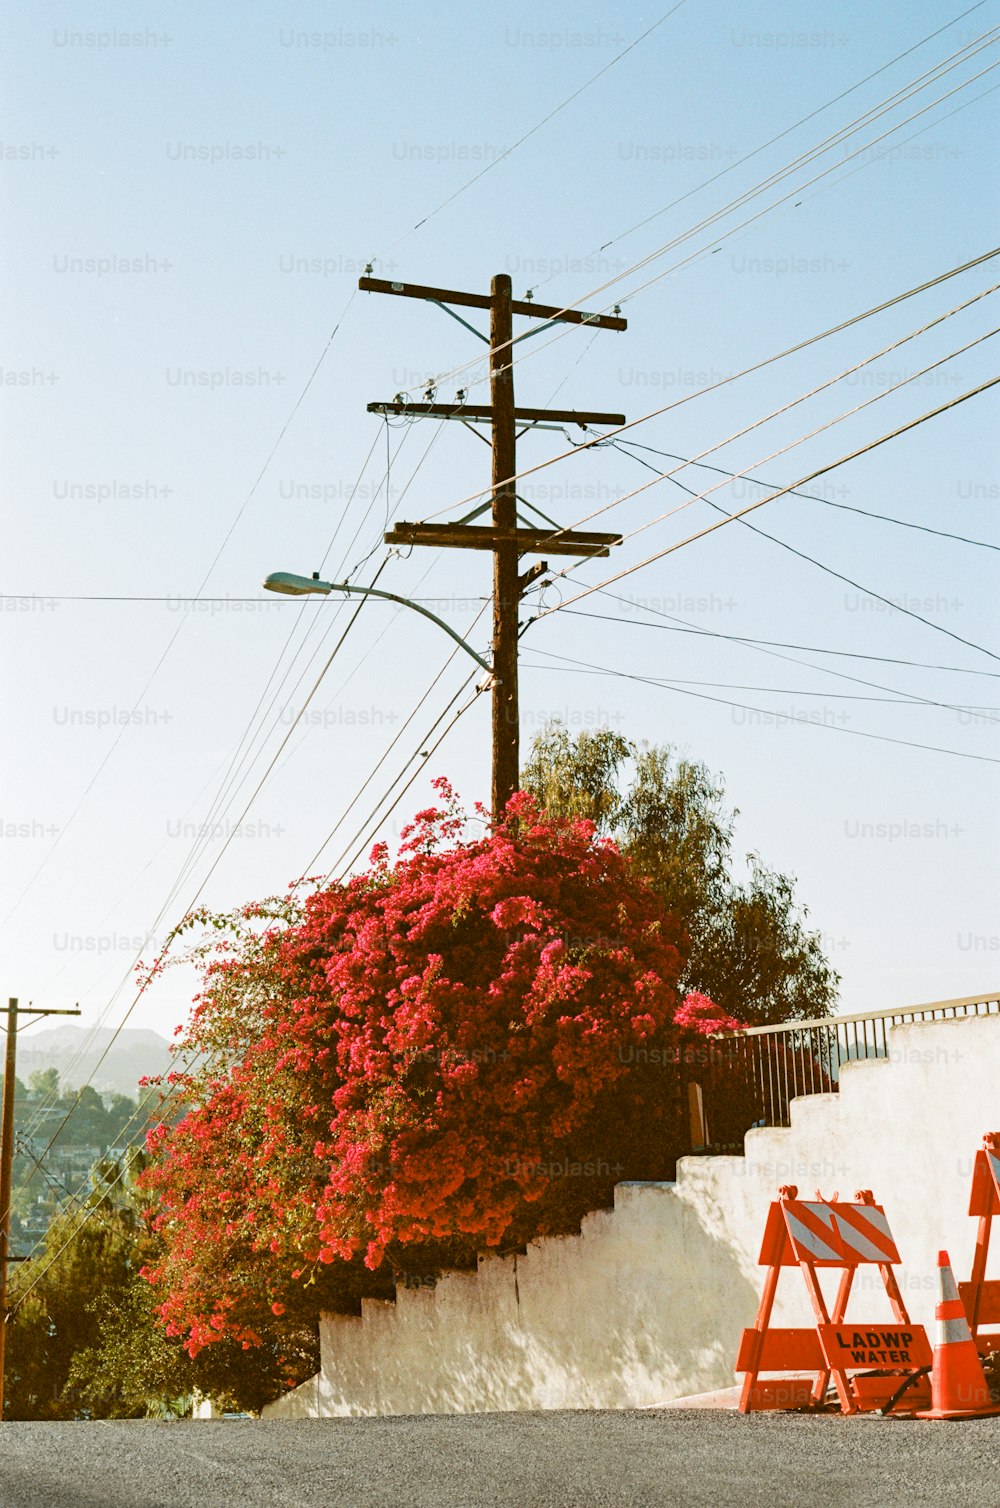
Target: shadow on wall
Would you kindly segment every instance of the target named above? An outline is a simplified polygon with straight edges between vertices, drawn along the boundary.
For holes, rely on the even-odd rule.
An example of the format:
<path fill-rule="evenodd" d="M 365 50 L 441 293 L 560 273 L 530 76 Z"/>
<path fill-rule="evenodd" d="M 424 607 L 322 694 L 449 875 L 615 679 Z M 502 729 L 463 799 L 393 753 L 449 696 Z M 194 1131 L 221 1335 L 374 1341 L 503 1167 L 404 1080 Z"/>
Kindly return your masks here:
<path fill-rule="evenodd" d="M 758 1294 L 721 1232 L 709 1230 L 694 1205 L 677 1197 L 674 1184 L 618 1185 L 616 1209 L 587 1217 L 580 1235 L 548 1238 L 532 1244 L 522 1257 L 484 1258 L 477 1274 L 447 1273 L 433 1288 L 399 1290 L 396 1302 L 365 1302 L 362 1319 L 326 1318 L 323 1327 L 323 1376 L 319 1385 L 325 1412 L 361 1414 L 437 1413 L 522 1409 L 641 1407 L 690 1392 L 731 1384 L 740 1329 L 753 1323 Z"/>

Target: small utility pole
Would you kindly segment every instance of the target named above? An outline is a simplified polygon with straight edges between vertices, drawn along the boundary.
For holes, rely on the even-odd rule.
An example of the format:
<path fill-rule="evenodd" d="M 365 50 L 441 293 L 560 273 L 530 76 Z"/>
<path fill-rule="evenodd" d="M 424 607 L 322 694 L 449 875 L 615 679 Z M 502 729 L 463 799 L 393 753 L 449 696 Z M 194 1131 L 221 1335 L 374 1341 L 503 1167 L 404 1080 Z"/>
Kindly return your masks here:
<path fill-rule="evenodd" d="M 7 1015 L 7 1034 L 3 1089 L 2 1119 L 0 1123 L 0 1420 L 2 1420 L 5 1400 L 6 1339 L 8 1322 L 7 1305 L 7 1283 L 10 1237 L 12 1172 L 14 1149 L 14 1121 L 16 1074 L 16 1049 L 18 1018 L 18 999 L 11 997 L 6 1007 L 0 1007 Z M 53 1015 L 80 1015 L 79 1009 L 36 1009 L 28 1007 L 35 1018 Z"/>
<path fill-rule="evenodd" d="M 490 296 L 364 277 L 359 282 L 360 290 L 426 300 L 437 304 L 490 347 L 490 406 L 468 405 L 462 392 L 452 404 L 438 404 L 432 388 L 425 394 L 426 402 L 413 403 L 401 394 L 392 402 L 368 403 L 368 412 L 456 420 L 471 428 L 487 422 L 492 428 L 492 501 L 453 523 L 433 524 L 398 522 L 383 536 L 388 543 L 486 550 L 493 552 L 492 739 L 492 812 L 499 818 L 519 783 L 518 612 L 523 591 L 548 568 L 544 559 L 519 576 L 519 557 L 524 554 L 604 556 L 621 540 L 620 534 L 565 530 L 535 507 L 531 508 L 549 527 L 536 529 L 519 524 L 515 477 L 517 426 L 588 424 L 621 426 L 625 415 L 515 407 L 513 378 L 514 346 L 545 325 L 514 337 L 513 315 L 623 332 L 627 322 L 618 315 L 599 315 L 512 299 L 511 277 L 500 273 L 492 279 Z M 448 306 L 489 310 L 490 334 L 486 337 Z M 492 518 L 489 527 L 471 522 L 489 509 Z"/>

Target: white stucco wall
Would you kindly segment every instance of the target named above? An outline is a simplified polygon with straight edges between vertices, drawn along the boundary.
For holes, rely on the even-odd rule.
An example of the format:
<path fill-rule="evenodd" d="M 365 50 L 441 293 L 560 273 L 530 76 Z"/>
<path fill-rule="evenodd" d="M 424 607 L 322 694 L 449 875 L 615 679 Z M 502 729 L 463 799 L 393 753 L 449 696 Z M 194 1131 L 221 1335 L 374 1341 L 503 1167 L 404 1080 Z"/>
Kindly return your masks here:
<path fill-rule="evenodd" d="M 578 1236 L 537 1241 L 520 1258 L 484 1258 L 477 1273 L 447 1275 L 434 1288 L 400 1289 L 396 1302 L 366 1302 L 361 1318 L 325 1316 L 321 1328 L 322 1370 L 317 1376 L 263 1411 L 267 1417 L 439 1413 L 529 1409 L 639 1407 L 731 1384 L 739 1330 L 753 1322 L 763 1274 L 757 1263 L 767 1209 L 779 1184 L 797 1183 L 800 1195 L 852 1198 L 858 1188 L 871 1188 L 886 1212 L 904 1263 L 896 1270 L 912 1319 L 931 1324 L 937 1288 L 936 1251 L 948 1247 L 958 1279 L 968 1277 L 977 1223 L 967 1215 L 973 1157 L 986 1131 L 1000 1130 L 1000 1015 L 909 1024 L 892 1031 L 889 1059 L 853 1062 L 842 1069 L 840 1094 L 811 1096 L 793 1101 L 790 1128 L 750 1131 L 743 1157 L 691 1157 L 680 1162 L 677 1183 L 618 1185 L 613 1209 L 588 1216 Z M 848 1318 L 890 1318 L 875 1268 L 860 1269 Z M 813 1323 L 797 1272 L 782 1273 L 773 1324 Z M 989 1274 L 1000 1276 L 999 1232 Z"/>

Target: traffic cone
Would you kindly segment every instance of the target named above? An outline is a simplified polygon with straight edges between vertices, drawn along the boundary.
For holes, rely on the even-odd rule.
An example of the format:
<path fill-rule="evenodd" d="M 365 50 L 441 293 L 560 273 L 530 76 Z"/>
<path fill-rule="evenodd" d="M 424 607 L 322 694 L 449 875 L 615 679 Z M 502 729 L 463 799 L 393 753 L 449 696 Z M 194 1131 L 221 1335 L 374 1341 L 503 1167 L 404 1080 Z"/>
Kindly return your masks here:
<path fill-rule="evenodd" d="M 938 1262 L 942 1301 L 936 1306 L 937 1335 L 933 1356 L 931 1409 L 916 1413 L 916 1417 L 922 1419 L 960 1419 L 1000 1414 L 1000 1406 L 991 1404 L 990 1393 L 946 1251 L 939 1251 Z"/>

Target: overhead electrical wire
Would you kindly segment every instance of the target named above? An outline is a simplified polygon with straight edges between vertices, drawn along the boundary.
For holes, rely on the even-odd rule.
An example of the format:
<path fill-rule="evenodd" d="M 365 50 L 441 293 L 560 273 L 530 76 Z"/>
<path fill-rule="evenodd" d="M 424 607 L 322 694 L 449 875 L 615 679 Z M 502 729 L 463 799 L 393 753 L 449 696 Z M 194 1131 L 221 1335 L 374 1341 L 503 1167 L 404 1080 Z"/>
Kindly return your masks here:
<path fill-rule="evenodd" d="M 785 177 L 847 139 L 985 49 L 997 45 L 999 28 L 993 27 L 868 111 L 724 206 L 631 265 L 559 309 L 547 322 L 556 323 L 562 314 L 577 310 L 641 270 L 778 184 Z M 857 148 L 738 224 L 711 238 L 707 243 L 638 286 L 616 296 L 619 306 L 709 251 L 718 249 L 722 240 L 751 225 L 857 157 L 998 67 L 1000 63 L 991 64 Z M 476 356 L 429 379 L 437 387 L 481 368 L 488 358 Z M 537 355 L 573 331 L 568 327 L 532 346 L 530 355 Z M 486 381 L 488 373 L 468 378 L 465 386 L 477 386 Z M 606 313 L 611 304 L 594 312 Z M 512 346 L 525 337 L 513 337 Z"/>
<path fill-rule="evenodd" d="M 935 627 L 932 621 L 879 592 L 840 572 L 805 551 L 743 519 L 736 519 L 743 527 L 812 565 L 824 573 L 851 586 L 868 597 L 884 604 L 892 611 L 900 611 L 926 625 Z M 697 501 L 699 495 L 675 477 L 668 477 L 672 483 Z M 704 499 L 712 509 L 728 520 L 736 517 L 717 503 Z M 658 470 L 640 457 L 632 457 L 651 470 Z"/>
<path fill-rule="evenodd" d="M 1000 673 L 977 668 L 951 666 L 886 656 L 873 655 L 869 652 L 847 650 L 725 633 L 681 622 L 660 624 L 641 621 L 616 615 L 595 613 L 584 609 L 566 608 L 567 615 L 591 618 L 661 631 L 689 634 L 749 645 L 770 646 L 855 659 L 861 659 L 915 668 L 1000 679 Z M 614 593 L 603 591 L 601 595 L 620 601 L 634 610 L 638 606 L 641 611 L 665 617 L 671 616 L 644 604 L 637 604 Z"/>
<path fill-rule="evenodd" d="M 282 741 L 242 810 L 236 825 L 230 828 L 212 862 L 182 914 L 182 922 L 190 914 L 236 834 L 283 750 L 320 685 L 326 673 L 358 618 L 366 601 L 362 597 L 354 607 L 352 615 L 305 699 L 302 703 Z M 91 1072 L 90 1080 L 103 1063 L 145 991 L 150 980 L 162 966 L 177 931 L 175 926 L 160 950 L 149 975 L 140 985 L 119 1023 L 113 1030 L 109 1041 Z M 149 936 L 165 914 L 182 882 L 179 876 L 147 935 Z M 79 1098 L 79 1091 L 78 1097 L 56 1129 L 41 1157 L 46 1155 L 68 1121 Z M 375 584 L 385 566 L 384 561 L 374 576 L 371 585 Z M 186 868 L 182 868 L 181 875 L 186 874 Z"/>
<path fill-rule="evenodd" d="M 568 606 L 719 529 L 796 488 L 802 487 L 819 477 L 872 451 L 936 417 L 957 407 L 1000 383 L 1000 375 L 989 379 L 924 413 L 897 426 L 893 429 L 838 458 L 812 470 L 793 483 L 747 505 L 735 513 L 714 523 L 593 585 L 587 587 L 558 606 L 539 611 L 534 622 Z M 1000 655 L 928 620 L 928 624 L 949 637 L 995 659 L 1000 659 Z"/>
<path fill-rule="evenodd" d="M 151 939 L 171 900 L 211 840 L 213 827 L 218 825 L 215 819 L 219 801 L 225 794 L 233 772 L 233 767 L 236 762 L 242 748 L 250 735 L 252 727 L 263 701 L 300 624 L 305 620 L 301 611 L 291 628 L 262 693 L 243 733 L 238 740 L 228 762 L 224 759 L 215 773 L 203 787 L 202 791 L 212 783 L 224 766 L 227 766 L 218 790 L 200 827 L 199 831 L 166 900 L 161 908 L 154 923 L 147 931 L 143 947 Z M 126 986 L 135 966 L 135 960 L 126 970 L 116 989 L 114 990 L 107 1003 L 77 1048 L 70 1063 L 64 1072 L 68 1074 L 87 1053 L 96 1034 L 103 1026 L 112 1007 L 121 992 Z M 360 485 L 378 440 L 378 433 L 375 437 L 352 489 L 343 513 L 338 520 L 324 556 L 324 563 L 329 554 L 335 540 L 343 518 Z M 36 1118 L 46 1110 L 49 1106 L 43 1105 L 36 1108 Z M 148 860 L 140 873 L 144 874 L 153 860 Z M 125 892 L 126 896 L 137 882 L 135 878 Z M 297 649 L 288 668 L 289 671 L 299 651 Z M 314 625 L 310 625 L 305 632 L 307 639 Z M 258 476 L 258 482 L 266 469 L 266 464 Z M 335 611 L 339 611 L 343 604 L 337 603 Z M 312 373 L 313 378 L 318 368 L 319 362 Z M 256 734 L 249 744 L 249 748 L 255 741 Z M 192 806 L 200 799 L 201 791 Z M 272 457 L 277 447 L 277 444 L 272 449 Z M 163 843 L 157 852 L 167 845 Z M 291 416 L 284 427 L 287 429 Z M 191 601 L 198 601 L 203 599 L 195 598 Z M 242 766 L 242 759 L 236 771 Z M 374 495 L 377 499 L 379 488 Z M 113 911 L 120 902 L 116 902 Z M 357 539 L 357 532 L 353 538 Z M 306 605 L 301 603 L 300 608 Z M 190 805 L 188 811 L 192 810 Z"/>
<path fill-rule="evenodd" d="M 769 717 L 776 716 L 772 709 L 755 707 L 672 684 L 667 684 L 637 673 L 616 670 L 598 666 L 569 657 L 535 649 L 536 652 L 581 668 L 593 673 L 659 686 L 665 690 L 730 707 L 752 712 Z M 1000 757 L 987 756 L 861 730 L 848 728 L 842 725 L 818 722 L 810 718 L 787 714 L 787 721 L 808 727 L 820 728 L 848 735 L 947 755 L 977 762 L 1000 764 Z"/>
<path fill-rule="evenodd" d="M 565 667 L 565 673 L 589 674 L 597 672 L 610 675 L 647 680 L 651 683 L 665 688 L 689 686 L 845 701 L 851 701 L 890 706 L 922 708 L 932 706 L 961 713 L 982 712 L 1000 714 L 1000 705 L 984 704 L 953 705 L 931 702 L 924 698 L 904 696 L 873 696 L 856 693 L 833 692 L 825 689 L 763 685 L 752 683 L 707 680 L 691 677 L 642 677 L 636 672 L 625 672 L 593 666 L 586 662 L 580 662 L 582 667 L 578 672 Z M 547 672 L 554 667 L 524 663 L 523 668 Z"/>
<path fill-rule="evenodd" d="M 874 690 L 890 693 L 895 698 L 914 699 L 928 706 L 954 711 L 961 710 L 957 704 L 926 696 L 917 696 L 900 688 L 875 681 L 861 675 L 827 665 L 811 662 L 766 646 L 765 641 L 742 639 L 743 646 L 770 658 L 811 670 L 819 674 Z M 661 629 L 665 626 L 660 624 L 638 623 L 634 620 L 618 620 L 633 626 Z M 801 650 L 802 646 L 783 646 Z M 685 620 L 670 620 L 683 624 Z M 615 594 L 605 593 L 601 594 L 611 597 Z M 701 630 L 708 636 L 711 631 Z M 671 614 L 658 615 L 671 618 Z M 690 630 L 694 625 L 684 625 Z M 572 614 L 576 610 L 568 609 Z"/>
<path fill-rule="evenodd" d="M 240 522 L 298 410 L 316 377 L 357 293 L 357 288 L 351 292 L 344 308 L 266 458 L 231 522 L 196 591 L 194 600 L 200 599 L 203 590 L 213 573 L 228 543 Z M 12 907 L 0 921 L 0 932 L 5 927 L 46 867 L 61 842 L 72 825 L 131 724 L 131 716 L 122 724 L 71 813 L 54 838 L 51 846 Z M 137 711 L 187 623 L 190 613 L 184 613 L 133 704 L 131 714 Z"/>
<path fill-rule="evenodd" d="M 936 528 L 910 520 L 901 519 L 830 499 L 819 494 L 795 490 L 791 495 L 808 499 L 833 508 L 851 512 L 861 516 L 984 549 L 1000 551 L 1000 545 Z M 690 460 L 683 456 L 634 441 L 627 440 L 612 442 L 612 449 L 626 446 L 634 450 L 641 450 L 683 463 L 681 469 L 688 465 L 707 470 L 766 489 L 778 485 L 746 474 L 740 475 L 720 466 Z"/>
<path fill-rule="evenodd" d="M 677 409 L 815 345 L 972 269 L 1000 256 L 1000 247 L 997 247 L 819 332 L 693 392 L 688 393 L 619 426 L 611 427 L 594 438 L 569 447 L 556 455 L 517 472 L 499 481 L 498 486 L 516 484 L 563 460 L 600 446 L 652 420 Z M 428 521 L 471 503 L 478 502 L 491 491 L 487 488 L 475 491 L 426 516 L 423 521 Z"/>
<path fill-rule="evenodd" d="M 522 145 L 565 109 L 599 79 L 648 38 L 674 14 L 682 7 L 686 0 L 677 0 L 676 4 L 618 54 L 524 133 L 509 147 L 499 154 L 393 242 L 379 256 L 386 255 L 441 212 L 483 177 L 508 158 Z"/>
<path fill-rule="evenodd" d="M 982 7 L 987 0 L 978 0 L 975 4 L 889 60 L 878 68 L 753 149 L 658 210 L 603 243 L 581 259 L 587 261 L 604 252 L 731 173 L 782 139 L 835 105 Z M 532 286 L 531 292 L 550 283 L 559 274 L 553 273 Z"/>
<path fill-rule="evenodd" d="M 425 762 L 430 759 L 460 720 L 475 705 L 485 686 L 480 682 L 475 688 L 472 695 L 454 714 L 450 722 L 429 749 L 423 751 Z M 372 811 L 369 818 L 373 820 L 377 814 L 374 831 L 385 822 L 422 772 L 423 765 L 418 765 L 395 796 L 389 808 L 383 812 L 378 811 L 381 801 Z M 362 837 L 349 858 L 345 857 L 350 847 L 346 847 L 324 879 L 327 884 L 338 869 L 341 876 L 346 874 L 359 857 L 370 837 Z M 445 710 L 446 714 L 457 698 L 475 678 L 476 672 L 472 671 Z M 393 788 L 405 772 L 405 768 L 391 785 L 382 800 L 387 799 Z M 435 730 L 443 718 L 443 713 L 432 726 L 431 733 Z M 357 843 L 361 828 L 353 841 Z"/>
<path fill-rule="evenodd" d="M 980 293 L 837 373 L 699 452 L 690 465 L 742 438 L 834 386 L 982 299 L 1000 290 L 1000 283 Z M 926 375 L 940 366 L 1000 333 L 997 327 L 905 377 L 784 446 L 693 497 L 692 501 L 700 500 L 728 485 L 731 480 L 742 480 L 748 471 L 781 455 Z M 553 531 L 552 541 L 649 490 L 663 480 L 672 480 L 676 472 L 687 468 L 679 464 L 668 472 L 658 472 L 655 480 L 611 500 L 574 521 Z M 622 537 L 630 538 L 677 512 L 691 506 L 690 502 L 635 527 Z M 616 436 L 606 436 L 602 443 L 613 446 L 617 444 Z"/>
<path fill-rule="evenodd" d="M 72 1243 L 80 1232 L 76 1230 L 53 1256 L 43 1269 L 37 1275 L 31 1284 L 20 1297 L 12 1312 L 16 1312 L 31 1291 L 53 1264 Z M 472 696 L 464 706 L 459 708 L 448 725 L 428 752 L 428 758 L 432 755 L 444 740 L 444 739 L 468 709 L 472 706 L 479 695 L 482 688 L 478 687 Z M 122 1133 L 130 1126 L 141 1117 L 143 1113 L 151 1103 L 154 1097 L 161 1091 L 155 1086 L 137 1105 L 136 1110 L 123 1128 Z M 42 1160 L 47 1154 L 65 1126 L 70 1111 L 60 1124 L 45 1150 L 41 1153 L 39 1158 L 34 1160 L 35 1166 L 40 1168 Z M 458 692 L 432 726 L 432 731 L 438 726 L 458 696 L 474 677 L 477 672 L 472 672 Z M 179 1087 L 175 1084 L 163 1096 L 160 1103 L 160 1110 L 164 1110 L 171 1100 L 175 1098 L 179 1092 Z M 419 766 L 410 777 L 406 784 L 396 797 L 390 812 L 410 787 L 421 771 Z M 127 1169 L 123 1169 L 119 1176 L 108 1185 L 109 1191 L 116 1186 L 126 1174 Z M 29 1255 L 33 1255 L 44 1244 L 40 1240 Z M 379 818 L 379 822 L 384 821 L 388 813 L 383 813 Z M 326 876 L 326 882 L 329 882 L 332 872 Z M 188 913 L 193 907 L 194 901 L 188 906 Z M 357 833 L 351 843 L 356 841 L 358 835 Z M 364 839 L 362 839 L 362 848 L 364 845 Z M 192 1065 L 189 1061 L 188 1068 Z M 378 805 L 382 805 L 381 800 Z M 394 780 L 393 785 L 397 784 Z M 353 858 L 350 862 L 354 862 Z"/>
<path fill-rule="evenodd" d="M 224 818 L 236 799 L 239 786 L 242 781 L 238 779 L 240 770 L 246 765 L 248 771 L 263 753 L 264 743 L 262 742 L 260 750 L 247 765 L 253 743 L 263 732 L 267 720 L 274 711 L 277 702 L 294 668 L 294 662 L 291 662 L 272 696 L 257 733 L 246 750 L 240 764 L 235 772 L 228 791 L 220 792 L 219 801 L 219 816 L 212 819 L 217 823 Z M 313 650 L 288 694 L 289 699 L 294 698 L 303 681 L 317 661 L 322 652 L 324 640 L 322 640 Z M 436 428 L 427 446 L 422 454 L 401 495 L 403 497 L 426 460 L 444 426 L 442 421 Z M 361 530 L 377 501 L 378 492 L 376 492 L 362 521 L 356 530 L 348 549 L 353 549 Z M 365 564 L 382 542 L 380 529 L 378 543 L 348 573 L 349 577 L 357 574 L 358 570 Z M 272 726 L 264 735 L 264 741 L 276 731 L 285 712 L 279 711 L 275 717 Z M 290 758 L 305 739 L 300 739 L 299 743 L 286 754 L 284 763 Z M 336 603 L 334 607 L 335 616 L 340 614 L 345 604 Z M 309 633 L 321 620 L 315 616 L 310 623 Z M 386 486 L 388 495 L 388 479 L 391 472 L 387 467 L 386 478 Z M 286 750 L 287 740 L 282 740 L 281 751 Z M 405 440 L 405 435 L 396 451 L 397 457 L 402 444 Z M 333 625 L 331 624 L 324 637 L 328 637 Z M 382 569 L 390 557 L 390 551 L 386 556 Z M 299 650 L 305 649 L 305 637 Z M 274 767 L 272 765 L 267 768 L 269 774 Z M 369 646 L 367 653 L 370 653 L 373 646 Z M 359 606 L 366 600 L 362 598 Z M 308 727 L 304 736 L 308 736 Z"/>

